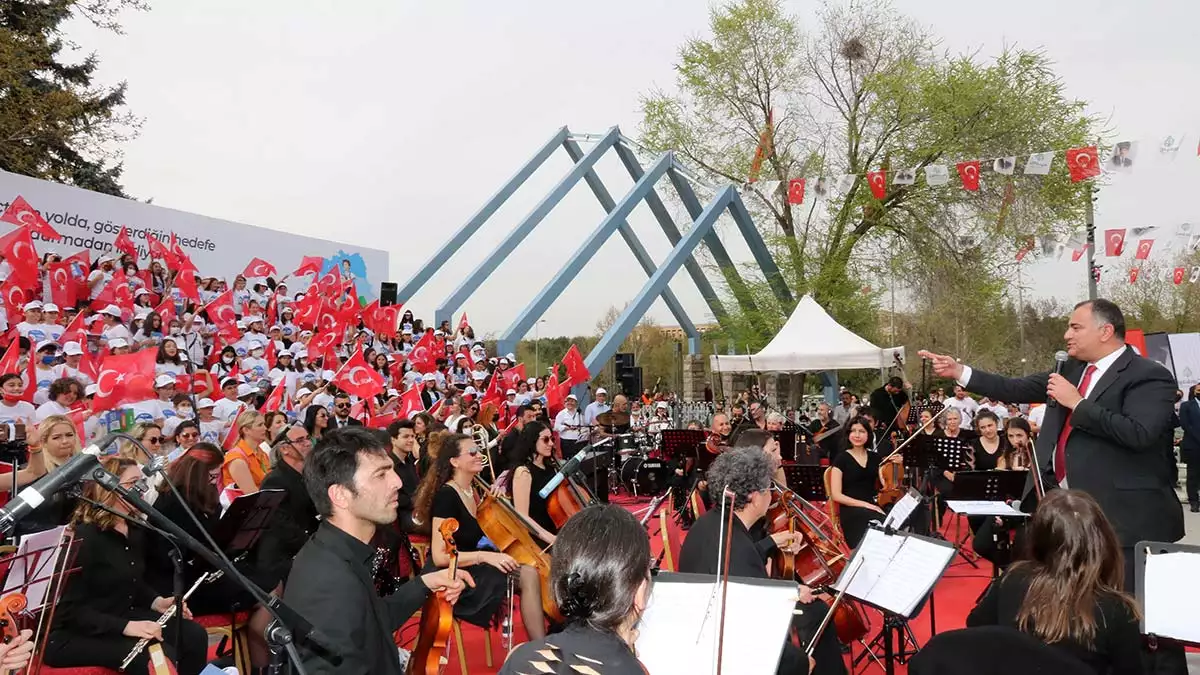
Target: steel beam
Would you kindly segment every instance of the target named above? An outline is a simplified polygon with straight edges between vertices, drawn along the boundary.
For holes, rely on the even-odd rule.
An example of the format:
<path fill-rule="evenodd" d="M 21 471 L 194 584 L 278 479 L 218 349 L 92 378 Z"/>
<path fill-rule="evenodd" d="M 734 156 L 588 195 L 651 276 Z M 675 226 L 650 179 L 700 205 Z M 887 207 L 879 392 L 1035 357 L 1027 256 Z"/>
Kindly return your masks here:
<path fill-rule="evenodd" d="M 398 291 L 398 301 L 403 304 L 408 302 L 458 250 L 549 157 L 569 136 L 569 129 L 565 125 L 545 144 L 462 226 L 431 257 Z"/>
<path fill-rule="evenodd" d="M 452 319 L 452 315 L 472 293 L 482 285 L 486 280 L 585 174 L 591 171 L 597 161 L 619 138 L 619 129 L 613 126 L 597 143 L 559 182 L 480 264 L 476 267 L 435 311 L 435 326 Z M 565 137 L 557 143 L 565 141 Z"/>
<path fill-rule="evenodd" d="M 717 219 L 737 196 L 736 190 L 731 186 L 725 186 L 705 208 L 676 246 L 671 251 L 635 298 L 629 304 L 585 359 L 585 364 L 590 372 L 598 373 L 603 365 L 610 359 L 676 272 L 692 254 L 696 247 L 712 229 Z"/>
<path fill-rule="evenodd" d="M 519 339 L 525 335 L 583 268 L 597 253 L 614 232 L 623 227 L 628 228 L 627 217 L 641 200 L 652 190 L 655 183 L 666 171 L 672 162 L 671 153 L 665 153 L 634 185 L 618 203 L 613 204 L 609 194 L 602 184 L 593 187 L 608 214 L 585 239 L 546 286 L 539 292 L 502 335 L 498 343 L 498 351 L 503 354 L 514 347 Z M 671 307 L 673 313 L 690 337 L 697 337 L 696 329 L 669 289 L 664 287 L 660 292 Z M 634 237 L 630 247 L 639 249 L 645 260 L 643 264 L 650 276 L 656 271 L 656 266 L 642 247 L 639 241 Z"/>
<path fill-rule="evenodd" d="M 740 197 L 736 193 L 729 206 L 730 213 L 748 245 L 754 257 L 785 313 L 789 315 L 796 303 L 788 286 L 755 225 L 752 218 Z"/>

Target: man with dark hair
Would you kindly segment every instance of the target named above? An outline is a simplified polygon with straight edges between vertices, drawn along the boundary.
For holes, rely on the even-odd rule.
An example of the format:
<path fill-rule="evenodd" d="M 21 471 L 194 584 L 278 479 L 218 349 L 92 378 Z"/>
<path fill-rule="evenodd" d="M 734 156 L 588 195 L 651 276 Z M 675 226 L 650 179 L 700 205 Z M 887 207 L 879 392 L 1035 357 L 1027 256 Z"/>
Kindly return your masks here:
<path fill-rule="evenodd" d="M 392 595 L 382 599 L 376 591 L 370 564 L 377 551 L 370 544 L 378 525 L 389 525 L 395 520 L 401 481 L 390 458 L 388 437 L 381 431 L 357 427 L 328 431 L 304 463 L 304 482 L 323 522 L 297 555 L 285 588 L 284 600 L 324 634 L 331 652 L 308 641 L 298 644 L 307 671 L 313 674 L 401 675 L 403 671 L 392 634 L 420 609 L 430 591 L 445 591 L 445 598 L 453 604 L 472 577 L 462 569 L 453 580 L 447 568 L 432 572 L 400 586 Z"/>
<path fill-rule="evenodd" d="M 536 421 L 538 411 L 528 404 L 518 406 L 513 428 L 507 430 L 500 444 L 500 451 L 497 463 L 493 464 L 495 470 L 498 475 L 509 468 L 513 468 L 512 459 L 515 455 L 517 443 L 521 432 L 526 424 Z M 488 461 L 495 461 L 492 457 Z"/>
<path fill-rule="evenodd" d="M 272 442 L 273 465 L 262 481 L 259 490 L 281 490 L 284 496 L 255 551 L 256 564 L 261 572 L 265 584 L 271 587 L 287 578 L 294 558 L 318 526 L 318 516 L 303 479 L 304 464 L 312 449 L 311 437 L 303 426 L 296 424 L 282 430 Z"/>
<path fill-rule="evenodd" d="M 419 528 L 413 521 L 414 500 L 419 482 L 415 452 L 417 445 L 414 421 L 405 419 L 392 422 L 388 427 L 387 431 L 391 441 L 391 455 L 395 471 L 401 479 L 402 485 L 397 510 L 398 523 L 402 531 L 409 533 L 417 532 Z M 424 530 L 428 532 L 428 525 Z"/>
<path fill-rule="evenodd" d="M 1134 547 L 1139 540 L 1174 542 L 1184 535 L 1182 508 L 1171 484 L 1168 462 L 1173 441 L 1175 380 L 1166 368 L 1137 354 L 1124 343 L 1125 321 L 1121 310 L 1111 301 L 1100 299 L 1078 303 L 1071 315 L 1064 337 L 1069 358 L 1060 373 L 1046 372 L 1021 378 L 1008 378 L 972 369 L 950 357 L 922 351 L 921 356 L 932 360 L 935 375 L 955 379 L 960 386 L 993 399 L 1019 403 L 1049 402 L 1034 449 L 1044 488 L 1065 487 L 1082 490 L 1094 497 L 1116 530 L 1125 558 L 1125 591 L 1133 590 Z M 1035 476 L 1031 473 L 1022 504 L 1031 504 Z"/>
<path fill-rule="evenodd" d="M 687 533 L 680 551 L 678 565 L 680 573 L 719 575 L 723 573 L 720 563 L 722 550 L 727 550 L 729 575 L 733 577 L 768 578 L 766 559 L 775 546 L 765 546 L 753 533 L 770 508 L 772 497 L 771 478 L 776 465 L 760 445 L 740 445 L 720 454 L 707 471 L 708 487 L 714 506 L 696 521 Z M 789 640 L 784 643 L 778 670 L 779 675 L 803 675 L 810 672 L 837 675 L 846 672 L 835 632 L 826 630 L 820 637 L 811 660 Z M 828 609 L 824 603 L 814 599 L 811 589 L 801 584 L 799 588 L 800 609 L 793 622 L 804 643 L 812 639 Z M 774 542 L 769 537 L 765 543 L 782 546 L 794 552 L 803 542 L 802 534 L 782 532 Z M 720 501 L 727 489 L 732 496 L 732 529 L 726 532 Z M 719 544 L 726 540 L 725 549 Z"/>
<path fill-rule="evenodd" d="M 352 405 L 350 395 L 344 392 L 339 391 L 334 397 L 333 414 L 330 424 L 330 428 L 344 428 L 350 426 L 360 426 L 363 424 L 359 420 L 355 419 L 350 416 L 350 412 Z"/>
<path fill-rule="evenodd" d="M 910 399 L 904 379 L 894 375 L 881 387 L 875 390 L 869 396 L 869 407 L 879 415 L 877 423 L 890 431 L 900 430 L 907 421 L 906 419 L 898 419 L 903 408 L 908 404 Z"/>

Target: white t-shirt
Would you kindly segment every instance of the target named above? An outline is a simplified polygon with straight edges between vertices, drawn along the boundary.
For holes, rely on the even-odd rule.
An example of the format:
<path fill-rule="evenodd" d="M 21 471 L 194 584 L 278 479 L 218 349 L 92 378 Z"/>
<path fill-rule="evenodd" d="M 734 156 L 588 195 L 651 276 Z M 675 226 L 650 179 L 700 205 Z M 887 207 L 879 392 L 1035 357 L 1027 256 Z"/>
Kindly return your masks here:
<path fill-rule="evenodd" d="M 222 398 L 215 402 L 213 413 L 215 418 L 224 422 L 235 417 L 244 404 L 241 401 Z"/>
<path fill-rule="evenodd" d="M 182 364 L 175 364 L 167 362 L 169 363 L 160 363 L 156 364 L 155 369 L 156 374 L 169 374 L 173 376 L 177 376 L 186 372 L 186 366 Z"/>
<path fill-rule="evenodd" d="M 247 357 L 242 359 L 241 368 L 242 373 L 246 375 L 249 381 L 256 382 L 267 378 L 269 370 L 269 365 L 267 361 L 262 358 Z"/>
<path fill-rule="evenodd" d="M 0 400 L 0 424 L 19 423 L 31 424 L 35 421 L 36 410 L 32 403 L 24 401 L 19 401 L 13 404 L 9 404 Z"/>
<path fill-rule="evenodd" d="M 964 428 L 971 428 L 974 417 L 979 408 L 978 402 L 968 396 L 962 399 L 955 397 L 948 398 L 944 403 L 945 406 L 953 408 L 960 412 L 961 420 L 961 426 Z"/>
<path fill-rule="evenodd" d="M 33 324 L 26 321 L 23 321 L 17 325 L 18 333 L 23 337 L 28 338 L 33 344 L 35 348 L 37 343 L 43 340 L 49 339 L 48 333 L 46 332 L 44 324 L 39 323 Z"/>
<path fill-rule="evenodd" d="M 125 406 L 133 411 L 134 418 L 133 423 L 150 423 L 156 421 L 160 421 L 164 419 L 164 408 L 162 402 L 157 399 L 149 399 L 137 402 Z M 171 409 L 171 416 L 176 416 L 173 407 Z"/>
<path fill-rule="evenodd" d="M 65 332 L 65 327 L 61 325 L 52 323 L 43 323 L 42 326 L 49 338 L 47 338 L 58 342 L 60 341 Z"/>
<path fill-rule="evenodd" d="M 65 364 L 63 364 L 57 367 L 61 368 L 61 377 L 68 377 L 76 379 L 85 385 L 94 384 L 93 380 L 81 371 L 73 368 Z"/>
<path fill-rule="evenodd" d="M 51 415 L 64 415 L 68 412 L 67 408 L 56 401 L 50 400 L 40 405 L 35 412 L 35 421 L 39 423 Z"/>
<path fill-rule="evenodd" d="M 223 439 L 222 436 L 226 425 L 221 419 L 215 419 L 211 421 L 199 421 L 201 441 L 217 444 L 219 445 Z"/>
<path fill-rule="evenodd" d="M 102 334 L 105 340 L 112 340 L 118 338 L 123 338 L 132 344 L 132 335 L 126 326 L 122 324 L 115 324 L 104 329 Z"/>

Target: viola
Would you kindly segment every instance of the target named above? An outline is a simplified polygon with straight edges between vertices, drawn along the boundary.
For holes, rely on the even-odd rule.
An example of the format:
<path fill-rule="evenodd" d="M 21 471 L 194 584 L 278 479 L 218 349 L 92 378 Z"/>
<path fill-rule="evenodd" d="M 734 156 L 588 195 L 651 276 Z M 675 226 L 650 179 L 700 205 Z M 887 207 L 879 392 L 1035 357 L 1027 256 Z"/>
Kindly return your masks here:
<path fill-rule="evenodd" d="M 540 580 L 543 610 L 546 616 L 556 621 L 562 620 L 550 586 L 550 558 L 533 539 L 534 527 L 505 498 L 494 495 L 484 486 L 485 495 L 476 510 L 476 519 L 483 532 L 499 551 L 505 553 L 521 564 L 535 568 Z"/>
<path fill-rule="evenodd" d="M 789 564 L 782 556 L 788 555 L 781 552 L 774 554 L 773 576 L 797 580 L 810 587 L 833 585 L 841 575 L 853 554 L 836 526 L 823 511 L 793 492 L 776 485 L 777 497 L 767 515 L 769 532 L 773 534 L 788 529 L 801 533 L 804 542 Z M 832 608 L 834 626 L 839 640 L 844 644 L 850 644 L 866 635 L 871 624 L 862 607 L 856 601 L 846 600 Z"/>
<path fill-rule="evenodd" d="M 453 608 L 442 591 L 431 595 L 423 605 L 417 642 L 410 656 L 406 670 L 407 675 L 441 675 L 447 662 L 453 625 Z M 458 563 L 458 553 L 453 536 L 460 526 L 455 518 L 447 518 L 442 521 L 439 528 L 449 559 L 450 578 L 455 579 Z"/>

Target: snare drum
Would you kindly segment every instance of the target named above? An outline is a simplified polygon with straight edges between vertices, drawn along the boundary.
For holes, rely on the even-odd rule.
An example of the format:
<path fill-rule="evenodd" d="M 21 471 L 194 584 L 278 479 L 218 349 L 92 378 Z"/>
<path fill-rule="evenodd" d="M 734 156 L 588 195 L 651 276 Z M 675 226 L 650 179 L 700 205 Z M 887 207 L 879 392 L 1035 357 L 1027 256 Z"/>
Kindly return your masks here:
<path fill-rule="evenodd" d="M 638 496 L 656 496 L 662 494 L 666 489 L 669 479 L 667 463 L 661 460 L 638 457 L 632 457 L 624 462 L 621 467 L 620 474 L 621 482 L 629 493 Z"/>

